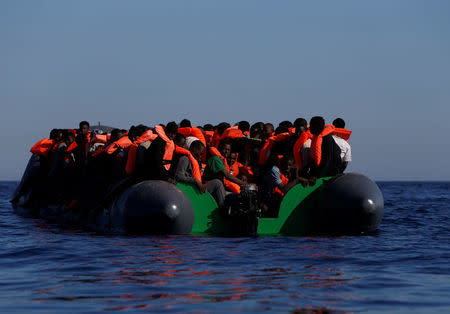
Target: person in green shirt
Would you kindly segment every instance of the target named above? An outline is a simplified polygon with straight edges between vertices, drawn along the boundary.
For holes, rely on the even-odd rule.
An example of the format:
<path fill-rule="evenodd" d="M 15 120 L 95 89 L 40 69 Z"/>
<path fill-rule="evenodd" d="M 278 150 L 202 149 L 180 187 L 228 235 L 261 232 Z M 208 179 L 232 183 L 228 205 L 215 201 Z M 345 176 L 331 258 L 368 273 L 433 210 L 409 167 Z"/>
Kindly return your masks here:
<path fill-rule="evenodd" d="M 221 159 L 217 156 L 212 156 L 207 160 L 207 164 L 204 171 L 203 178 L 205 182 L 216 179 L 223 181 L 223 179 L 226 179 L 241 186 L 245 184 L 245 182 L 232 175 L 227 171 L 225 166 Z M 227 142 L 221 142 L 218 149 L 221 154 L 224 158 L 227 158 L 231 152 L 231 144 Z"/>

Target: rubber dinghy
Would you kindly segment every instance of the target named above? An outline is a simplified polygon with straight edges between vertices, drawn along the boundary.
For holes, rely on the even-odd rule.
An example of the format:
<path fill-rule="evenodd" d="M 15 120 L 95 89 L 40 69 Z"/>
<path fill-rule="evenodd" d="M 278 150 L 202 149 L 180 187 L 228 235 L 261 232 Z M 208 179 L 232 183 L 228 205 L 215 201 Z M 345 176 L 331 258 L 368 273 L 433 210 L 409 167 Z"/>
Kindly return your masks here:
<path fill-rule="evenodd" d="M 278 216 L 273 218 L 262 218 L 258 209 L 250 204 L 255 203 L 256 191 L 243 189 L 240 196 L 224 208 L 219 209 L 217 204 L 209 193 L 200 193 L 196 187 L 179 183 L 177 186 L 163 181 L 144 181 L 130 187 L 123 192 L 106 207 L 88 215 L 83 215 L 67 211 L 56 205 L 28 205 L 32 187 L 13 204 L 15 211 L 20 214 L 36 216 L 63 224 L 75 224 L 81 227 L 108 233 L 177 234 L 214 235 L 226 236 L 283 235 L 296 236 L 320 234 L 348 234 L 372 232 L 377 229 L 383 216 L 384 202 L 382 194 L 375 182 L 360 173 L 349 173 L 331 178 L 320 178 L 313 187 L 295 186 L 285 195 L 281 203 Z M 18 189 L 23 187 L 29 176 L 37 171 L 38 161 L 31 159 Z M 246 203 L 249 199 L 250 206 Z"/>

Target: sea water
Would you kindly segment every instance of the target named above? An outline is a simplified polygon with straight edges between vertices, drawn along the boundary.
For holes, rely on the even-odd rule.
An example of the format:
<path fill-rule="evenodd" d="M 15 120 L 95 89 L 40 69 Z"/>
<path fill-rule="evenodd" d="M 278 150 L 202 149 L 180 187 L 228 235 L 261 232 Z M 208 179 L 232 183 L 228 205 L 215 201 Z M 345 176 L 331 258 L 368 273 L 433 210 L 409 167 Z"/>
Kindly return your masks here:
<path fill-rule="evenodd" d="M 163 312 L 303 312 L 384 312 L 411 313 L 450 312 L 450 183 L 436 182 L 379 182 L 385 201 L 385 214 L 378 231 L 374 234 L 358 236 L 226 238 L 191 236 L 107 236 L 51 224 L 45 221 L 16 215 L 8 201 L 18 182 L 0 182 L 0 312 L 85 313 L 102 311 Z"/>

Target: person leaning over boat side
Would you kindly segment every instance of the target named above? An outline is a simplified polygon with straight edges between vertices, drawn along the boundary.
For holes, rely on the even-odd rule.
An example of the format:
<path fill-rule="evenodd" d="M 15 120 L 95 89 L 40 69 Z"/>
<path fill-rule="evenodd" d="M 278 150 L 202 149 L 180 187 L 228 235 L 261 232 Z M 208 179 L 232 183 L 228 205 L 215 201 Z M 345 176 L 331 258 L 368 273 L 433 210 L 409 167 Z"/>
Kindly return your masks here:
<path fill-rule="evenodd" d="M 349 143 L 345 140 L 337 135 L 332 134 L 333 138 L 338 146 L 340 147 L 341 151 L 342 170 L 343 172 L 347 168 L 348 164 L 352 159 L 351 152 L 351 147 Z M 345 122 L 342 118 L 338 118 L 333 121 L 333 125 L 337 128 L 345 129 Z"/>
<path fill-rule="evenodd" d="M 260 202 L 263 210 L 271 216 L 277 216 L 282 197 L 285 194 L 294 186 L 299 183 L 301 183 L 305 186 L 308 181 L 304 178 L 296 177 L 290 180 L 288 179 L 291 172 L 295 165 L 294 158 L 290 155 L 286 155 L 280 161 L 277 154 L 271 154 L 267 163 L 265 166 L 267 170 L 262 176 L 259 187 Z M 282 194 L 274 192 L 277 187 L 282 193 Z"/>
<path fill-rule="evenodd" d="M 175 173 L 175 181 L 189 184 L 196 185 L 202 193 L 208 191 L 213 197 L 216 201 L 219 206 L 223 206 L 225 198 L 226 192 L 224 186 L 220 180 L 216 179 L 209 181 L 205 184 L 202 183 L 201 178 L 194 178 L 194 174 L 192 161 L 190 160 L 188 156 L 184 155 L 179 159 Z M 201 141 L 198 140 L 193 142 L 190 146 L 189 151 L 196 161 L 198 165 L 205 150 L 205 147 Z"/>
<path fill-rule="evenodd" d="M 170 162 L 173 155 L 174 145 L 173 141 L 178 131 L 178 125 L 174 122 L 169 122 L 165 128 L 163 129 L 161 125 L 155 126 L 155 130 L 158 136 L 152 143 L 149 148 L 145 153 L 144 175 L 144 179 L 151 180 L 160 180 L 173 182 L 169 175 Z"/>
<path fill-rule="evenodd" d="M 336 128 L 333 126 L 329 126 L 325 129 L 325 121 L 323 117 L 317 116 L 310 119 L 310 131 L 313 136 L 312 138 L 310 152 L 310 159 L 308 167 L 308 174 L 312 179 L 324 177 L 334 176 L 342 173 L 341 149 L 340 148 L 333 138 L 332 131 Z"/>

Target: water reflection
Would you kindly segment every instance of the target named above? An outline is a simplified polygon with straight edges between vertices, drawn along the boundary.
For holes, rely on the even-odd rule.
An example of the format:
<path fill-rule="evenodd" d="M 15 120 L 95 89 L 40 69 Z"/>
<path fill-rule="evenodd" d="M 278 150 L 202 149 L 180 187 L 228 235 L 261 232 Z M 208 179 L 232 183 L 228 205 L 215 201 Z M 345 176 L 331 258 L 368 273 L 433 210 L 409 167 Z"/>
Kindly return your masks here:
<path fill-rule="evenodd" d="M 104 311 L 120 311 L 144 309 L 157 311 L 167 309 L 180 310 L 191 304 L 195 310 L 214 310 L 213 303 L 225 303 L 230 311 L 246 311 L 248 305 L 253 310 L 295 309 L 295 313 L 317 313 L 331 309 L 318 307 L 314 304 L 321 300 L 338 307 L 340 300 L 348 300 L 355 297 L 335 289 L 350 285 L 359 278 L 346 276 L 343 266 L 324 262 L 330 259 L 342 259 L 331 250 L 329 245 L 305 244 L 295 246 L 289 245 L 291 255 L 285 254 L 287 260 L 280 265 L 280 261 L 267 257 L 267 250 L 273 250 L 272 240 L 268 240 L 270 247 L 264 247 L 264 239 L 257 240 L 263 248 L 255 255 L 251 244 L 233 239 L 227 240 L 236 242 L 223 245 L 223 240 L 193 237 L 156 237 L 154 238 L 105 238 L 109 246 L 114 245 L 116 251 L 112 257 L 102 258 L 103 252 L 99 252 L 98 259 L 89 258 L 88 263 L 94 263 L 92 270 L 60 280 L 58 284 L 36 289 L 34 301 L 42 302 L 95 300 L 101 304 Z M 87 290 L 90 294 L 82 294 Z M 202 304 L 199 308 L 194 305 Z"/>

